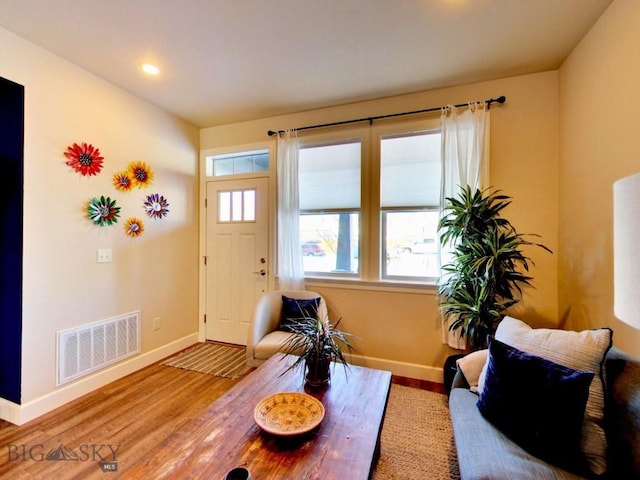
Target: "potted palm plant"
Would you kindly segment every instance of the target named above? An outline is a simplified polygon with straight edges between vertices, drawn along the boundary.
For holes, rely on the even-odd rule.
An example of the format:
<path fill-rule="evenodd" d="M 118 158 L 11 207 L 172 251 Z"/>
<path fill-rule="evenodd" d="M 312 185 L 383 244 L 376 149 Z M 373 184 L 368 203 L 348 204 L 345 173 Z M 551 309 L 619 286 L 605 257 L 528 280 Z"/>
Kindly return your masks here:
<path fill-rule="evenodd" d="M 532 277 L 526 274 L 533 263 L 523 252 L 522 247 L 539 247 L 551 253 L 547 246 L 527 240 L 536 234 L 521 234 L 500 214 L 511 202 L 512 198 L 490 189 L 473 191 L 467 186 L 454 198 L 447 198 L 444 214 L 438 225 L 441 245 L 445 248 L 450 248 L 450 256 L 438 281 L 438 294 L 441 300 L 440 309 L 445 319 L 449 320 L 449 330 L 458 330 L 461 337 L 465 339 L 470 350 L 485 348 L 487 335 L 492 335 L 508 309 L 520 300 L 523 286 L 530 286 Z"/>
<path fill-rule="evenodd" d="M 286 327 L 287 332 L 294 333 L 285 341 L 283 351 L 288 354 L 299 356 L 287 370 L 298 368 L 303 368 L 306 383 L 311 387 L 318 388 L 327 385 L 330 380 L 330 368 L 331 362 L 342 363 L 345 369 L 349 367 L 345 357 L 345 349 L 350 351 L 354 348 L 349 340 L 350 334 L 337 329 L 341 319 L 334 324 L 330 322 L 328 316 L 321 318 L 316 311 L 316 315 L 305 315 L 297 319 Z"/>

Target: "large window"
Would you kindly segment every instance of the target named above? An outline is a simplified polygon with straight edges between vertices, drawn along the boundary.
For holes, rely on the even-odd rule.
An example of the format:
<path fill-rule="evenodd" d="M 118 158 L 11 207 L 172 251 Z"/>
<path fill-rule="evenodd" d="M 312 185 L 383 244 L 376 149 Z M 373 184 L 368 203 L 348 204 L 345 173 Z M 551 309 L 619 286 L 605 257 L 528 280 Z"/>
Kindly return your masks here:
<path fill-rule="evenodd" d="M 303 137 L 299 158 L 300 209 L 300 237 L 306 276 L 353 277 L 368 281 L 433 282 L 438 275 L 437 256 L 437 227 L 439 208 L 441 170 L 440 135 L 437 124 L 423 122 L 363 130 L 353 138 L 331 141 L 327 134 Z"/>
<path fill-rule="evenodd" d="M 301 149 L 299 156 L 300 226 L 300 234 L 305 272 L 348 274 L 357 274 L 359 270 L 358 261 L 361 200 L 361 140 L 350 140 L 339 143 L 308 146 Z"/>
<path fill-rule="evenodd" d="M 380 141 L 380 186 L 381 244 L 386 259 L 382 266 L 382 277 L 390 279 L 406 279 L 411 280 L 432 278 L 438 276 L 437 261 L 437 227 L 439 207 L 441 168 L 440 139 L 439 132 L 422 132 L 395 136 L 381 136 Z"/>

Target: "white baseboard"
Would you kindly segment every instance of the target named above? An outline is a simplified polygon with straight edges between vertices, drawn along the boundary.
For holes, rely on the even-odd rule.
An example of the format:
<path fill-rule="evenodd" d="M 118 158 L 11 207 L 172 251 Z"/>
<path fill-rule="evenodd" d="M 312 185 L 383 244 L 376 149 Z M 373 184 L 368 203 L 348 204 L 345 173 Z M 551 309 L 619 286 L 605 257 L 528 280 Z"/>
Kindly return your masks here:
<path fill-rule="evenodd" d="M 348 360 L 355 365 L 378 369 L 391 371 L 393 375 L 439 383 L 443 383 L 443 369 L 438 367 L 434 367 L 373 357 L 369 357 L 357 355 L 351 355 Z"/>
<path fill-rule="evenodd" d="M 69 384 L 58 388 L 54 391 L 21 405 L 16 404 L 7 400 L 0 398 L 0 418 L 16 425 L 21 425 L 28 422 L 65 404 L 97 389 L 109 383 L 132 373 L 156 362 L 198 342 L 198 333 L 196 332 L 148 352 L 130 358 L 91 375 L 77 380 Z"/>

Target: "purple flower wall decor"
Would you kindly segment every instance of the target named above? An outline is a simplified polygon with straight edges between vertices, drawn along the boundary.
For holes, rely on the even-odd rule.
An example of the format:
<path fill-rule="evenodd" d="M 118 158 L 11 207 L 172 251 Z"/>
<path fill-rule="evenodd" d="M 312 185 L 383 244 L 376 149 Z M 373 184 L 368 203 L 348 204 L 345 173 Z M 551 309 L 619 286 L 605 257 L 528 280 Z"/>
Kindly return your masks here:
<path fill-rule="evenodd" d="M 167 200 L 161 195 L 154 193 L 155 194 L 148 195 L 144 205 L 145 210 L 148 216 L 154 219 L 154 220 L 161 219 L 167 215 L 169 211 L 169 204 Z"/>

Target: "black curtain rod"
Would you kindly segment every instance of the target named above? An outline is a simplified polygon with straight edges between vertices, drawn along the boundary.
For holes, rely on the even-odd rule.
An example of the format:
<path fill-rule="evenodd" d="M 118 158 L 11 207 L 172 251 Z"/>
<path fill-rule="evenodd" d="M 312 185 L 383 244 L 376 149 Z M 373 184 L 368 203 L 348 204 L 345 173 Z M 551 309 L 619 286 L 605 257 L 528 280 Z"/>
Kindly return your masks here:
<path fill-rule="evenodd" d="M 322 124 L 312 125 L 298 128 L 295 130 L 300 131 L 335 126 L 368 121 L 370 125 L 375 120 L 415 114 L 426 113 L 440 110 L 446 107 L 433 107 L 433 108 L 392 114 L 382 115 L 356 119 Z M 501 96 L 496 98 L 492 98 L 485 101 L 489 108 L 492 103 L 504 104 L 506 100 L 506 96 Z M 269 130 L 267 135 L 272 136 L 278 134 L 284 133 L 284 130 L 273 131 L 275 130 Z M 469 106 L 470 102 L 458 104 L 454 106 L 458 108 Z"/>

